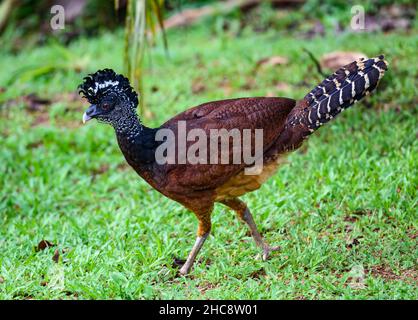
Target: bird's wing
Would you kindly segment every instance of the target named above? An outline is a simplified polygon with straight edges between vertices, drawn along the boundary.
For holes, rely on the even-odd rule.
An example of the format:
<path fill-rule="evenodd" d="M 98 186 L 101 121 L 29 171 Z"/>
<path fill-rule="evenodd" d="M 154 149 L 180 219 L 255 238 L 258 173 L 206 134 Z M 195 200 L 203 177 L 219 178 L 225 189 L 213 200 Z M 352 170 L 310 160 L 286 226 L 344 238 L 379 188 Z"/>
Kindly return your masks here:
<path fill-rule="evenodd" d="M 237 128 L 242 138 L 244 129 L 250 129 L 252 133 L 251 155 L 254 155 L 254 129 L 263 129 L 263 153 L 273 143 L 283 129 L 287 116 L 296 104 L 295 100 L 286 98 L 276 98 L 256 97 L 224 100 L 211 102 L 197 106 L 177 115 L 161 126 L 160 128 L 171 129 L 178 138 L 178 130 L 181 126 L 180 121 L 184 121 L 182 125 L 186 127 L 186 133 L 190 133 L 190 129 L 200 129 L 205 132 L 207 139 L 207 164 L 181 164 L 177 163 L 166 165 L 166 176 L 170 181 L 174 180 L 178 185 L 186 187 L 192 190 L 200 190 L 216 188 L 221 185 L 248 165 L 243 162 L 241 156 L 241 163 L 233 164 L 233 156 L 232 139 L 230 142 L 228 163 L 221 165 L 221 151 L 218 150 L 218 164 L 209 163 L 211 151 L 210 145 L 211 129 L 225 129 L 229 131 Z M 186 151 L 197 140 L 187 142 Z"/>

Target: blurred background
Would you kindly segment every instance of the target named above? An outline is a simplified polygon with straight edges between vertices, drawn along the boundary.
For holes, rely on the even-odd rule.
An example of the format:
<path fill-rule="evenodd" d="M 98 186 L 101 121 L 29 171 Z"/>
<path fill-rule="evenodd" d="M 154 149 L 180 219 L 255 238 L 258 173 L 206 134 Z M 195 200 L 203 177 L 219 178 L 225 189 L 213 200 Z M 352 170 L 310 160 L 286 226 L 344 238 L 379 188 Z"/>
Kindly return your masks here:
<path fill-rule="evenodd" d="M 417 1 L 264 0 L 187 1 L 175 0 L 68 0 L 54 1 L 0 0 L 0 136 L 2 144 L 0 159 L 0 299 L 152 298 L 203 299 L 417 299 L 417 254 L 418 116 L 417 112 L 418 56 L 418 26 L 416 17 Z M 243 226 L 222 207 L 216 207 L 213 216 L 213 234 L 191 278 L 177 279 L 172 256 L 185 257 L 192 244 L 196 219 L 183 208 L 155 192 L 127 166 L 110 127 L 92 121 L 83 127 L 81 120 L 88 103 L 77 94 L 77 87 L 87 74 L 107 67 L 127 75 L 140 94 L 139 115 L 146 126 L 156 127 L 180 111 L 211 100 L 250 96 L 281 96 L 300 99 L 335 69 L 360 57 L 373 57 L 383 53 L 390 67 L 375 92 L 319 131 L 257 192 L 245 196 L 266 239 L 284 249 L 267 263 L 251 260 L 255 253 Z"/>
<path fill-rule="evenodd" d="M 151 67 L 153 56 L 157 56 L 164 50 L 165 58 L 170 62 L 170 45 L 175 49 L 179 40 L 175 38 L 169 43 L 165 32 L 170 29 L 170 34 L 186 34 L 197 26 L 205 28 L 207 37 L 219 37 L 225 45 L 232 38 L 243 39 L 249 34 L 256 35 L 270 34 L 271 38 L 296 37 L 301 41 L 300 54 L 308 59 L 309 65 L 314 65 L 320 74 L 324 74 L 323 69 L 328 72 L 360 56 L 366 56 L 366 52 L 359 50 L 346 53 L 340 51 L 325 57 L 318 52 L 311 52 L 307 45 L 312 39 L 332 37 L 343 38 L 352 33 L 386 34 L 399 33 L 416 35 L 416 2 L 411 0 L 393 2 L 384 0 L 371 0 L 362 2 L 360 6 L 355 1 L 281 0 L 239 0 L 219 1 L 199 0 L 195 1 L 179 0 L 111 0 L 107 1 L 83 0 L 39 1 L 19 0 L 2 0 L 0 7 L 0 21 L 1 53 L 12 55 L 29 52 L 35 48 L 49 47 L 50 57 L 16 65 L 11 72 L 3 73 L 2 80 L 8 84 L 14 84 L 14 88 L 19 88 L 19 81 L 24 83 L 35 78 L 52 77 L 56 74 L 71 74 L 75 72 L 81 75 L 93 70 L 97 57 L 88 53 L 79 54 L 67 48 L 76 41 L 112 37 L 112 48 L 103 47 L 102 54 L 109 50 L 123 50 L 106 64 L 118 63 L 130 79 L 136 89 L 143 91 L 144 64 Z M 269 61 L 267 57 L 262 57 L 268 60 L 256 61 L 257 66 L 264 64 L 281 64 L 281 59 Z M 362 20 L 358 28 L 353 24 L 359 13 Z M 14 97 L 13 93 L 7 94 L 6 85 L 1 88 L 6 97 Z M 148 111 L 142 99 L 141 103 L 142 111 Z"/>

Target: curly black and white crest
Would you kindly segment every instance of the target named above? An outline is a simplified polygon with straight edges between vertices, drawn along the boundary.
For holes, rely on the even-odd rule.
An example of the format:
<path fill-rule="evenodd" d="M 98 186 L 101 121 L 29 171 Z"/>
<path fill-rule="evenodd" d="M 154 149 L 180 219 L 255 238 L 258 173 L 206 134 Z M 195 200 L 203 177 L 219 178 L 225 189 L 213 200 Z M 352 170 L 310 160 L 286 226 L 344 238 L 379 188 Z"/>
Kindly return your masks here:
<path fill-rule="evenodd" d="M 132 104 L 135 109 L 138 103 L 138 98 L 137 94 L 130 85 L 129 80 L 125 77 L 123 75 L 117 74 L 111 69 L 103 69 L 96 72 L 87 76 L 83 79 L 83 83 L 78 86 L 79 92 L 92 104 L 97 104 L 100 102 L 101 98 L 114 91 L 117 94 L 125 94 L 129 100 Z"/>

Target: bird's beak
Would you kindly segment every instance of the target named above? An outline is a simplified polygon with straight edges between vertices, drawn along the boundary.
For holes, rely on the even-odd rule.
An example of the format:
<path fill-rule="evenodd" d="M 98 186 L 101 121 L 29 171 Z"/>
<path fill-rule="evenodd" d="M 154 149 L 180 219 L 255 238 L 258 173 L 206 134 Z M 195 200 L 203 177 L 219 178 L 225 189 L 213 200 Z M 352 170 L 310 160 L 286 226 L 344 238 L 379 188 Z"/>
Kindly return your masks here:
<path fill-rule="evenodd" d="M 82 120 L 84 125 L 87 121 L 89 121 L 90 120 L 99 114 L 97 110 L 97 106 L 95 105 L 91 105 L 86 111 L 83 115 Z"/>
<path fill-rule="evenodd" d="M 86 112 L 83 114 L 82 121 L 84 125 L 87 121 L 88 121 L 92 119 L 92 118 L 87 115 Z"/>

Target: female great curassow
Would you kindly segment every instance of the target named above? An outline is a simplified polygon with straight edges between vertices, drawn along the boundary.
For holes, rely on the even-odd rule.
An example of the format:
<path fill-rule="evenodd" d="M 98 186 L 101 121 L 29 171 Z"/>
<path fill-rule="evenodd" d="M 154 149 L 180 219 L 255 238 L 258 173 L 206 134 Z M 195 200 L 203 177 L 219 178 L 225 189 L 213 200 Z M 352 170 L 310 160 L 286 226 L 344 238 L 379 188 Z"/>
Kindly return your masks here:
<path fill-rule="evenodd" d="M 263 259 L 267 259 L 270 252 L 280 249 L 266 244 L 258 231 L 249 209 L 238 197 L 257 189 L 275 172 L 285 154 L 300 147 L 303 141 L 321 126 L 375 89 L 388 67 L 383 55 L 375 58 L 353 62 L 341 68 L 318 85 L 301 100 L 297 101 L 286 98 L 258 97 L 233 99 L 211 102 L 186 110 L 165 123 L 159 128 L 148 128 L 141 123 L 137 116 L 136 109 L 138 102 L 137 94 L 132 89 L 127 78 L 107 68 L 87 76 L 79 87 L 80 91 L 91 104 L 83 116 L 83 123 L 93 118 L 110 124 L 114 127 L 119 146 L 130 166 L 154 188 L 164 195 L 180 203 L 195 213 L 199 222 L 196 241 L 185 263 L 180 270 L 180 274 L 187 274 L 211 229 L 211 214 L 215 202 L 219 202 L 234 210 L 242 220 L 248 224 L 256 244 L 262 249 Z M 240 134 L 249 129 L 253 132 L 250 140 L 244 147 L 250 147 L 252 154 L 256 154 L 255 129 L 262 129 L 262 149 L 259 157 L 263 164 L 261 172 L 257 174 L 246 174 L 246 169 L 252 165 L 241 161 L 233 161 L 232 151 L 228 151 L 229 158 L 225 161 L 206 161 L 221 158 L 211 147 L 207 152 L 199 150 L 200 162 L 180 161 L 180 152 L 176 151 L 177 161 L 162 163 L 156 159 L 157 150 L 166 140 L 157 137 L 162 129 L 171 130 L 179 144 L 183 143 L 187 152 L 197 140 L 189 141 L 179 128 L 185 123 L 184 129 L 186 134 L 191 133 L 193 128 L 204 134 L 206 145 L 210 145 L 211 130 L 216 129 L 234 130 Z M 227 147 L 232 142 L 228 138 Z M 218 145 L 218 139 L 214 145 Z"/>

